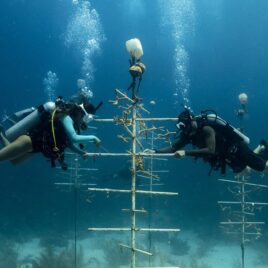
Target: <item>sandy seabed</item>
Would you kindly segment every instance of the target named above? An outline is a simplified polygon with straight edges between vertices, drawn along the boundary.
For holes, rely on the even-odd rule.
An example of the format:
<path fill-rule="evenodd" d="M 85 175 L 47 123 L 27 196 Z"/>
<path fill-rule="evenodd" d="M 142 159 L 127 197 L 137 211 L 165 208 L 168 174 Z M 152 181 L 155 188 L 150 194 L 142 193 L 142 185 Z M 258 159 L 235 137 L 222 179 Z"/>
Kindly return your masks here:
<path fill-rule="evenodd" d="M 151 252 L 154 254 L 150 259 L 150 263 L 148 257 L 140 256 L 140 253 L 137 253 L 136 261 L 137 267 L 170 267 L 193 268 L 241 268 L 241 249 L 239 243 L 229 242 L 214 241 L 213 243 L 200 240 L 197 236 L 190 232 L 185 232 L 179 236 L 182 240 L 187 242 L 188 248 L 183 254 L 176 254 L 176 247 L 171 249 L 169 242 L 155 242 L 152 246 Z M 77 241 L 77 250 L 83 250 L 83 268 L 104 268 L 108 267 L 121 268 L 130 268 L 130 259 L 129 250 L 120 247 L 118 243 L 128 244 L 122 235 L 102 234 L 96 234 L 89 238 Z M 24 260 L 38 258 L 44 249 L 39 244 L 39 239 L 34 239 L 26 243 L 18 245 L 19 259 Z M 266 263 L 260 259 L 260 255 L 256 248 L 248 244 L 245 248 L 245 268 L 268 268 L 268 257 Z M 144 244 L 139 247 L 147 251 L 148 247 Z M 30 267 L 25 264 L 18 268 Z M 60 253 L 61 248 L 55 249 Z M 123 261 L 123 265 L 119 264 Z"/>

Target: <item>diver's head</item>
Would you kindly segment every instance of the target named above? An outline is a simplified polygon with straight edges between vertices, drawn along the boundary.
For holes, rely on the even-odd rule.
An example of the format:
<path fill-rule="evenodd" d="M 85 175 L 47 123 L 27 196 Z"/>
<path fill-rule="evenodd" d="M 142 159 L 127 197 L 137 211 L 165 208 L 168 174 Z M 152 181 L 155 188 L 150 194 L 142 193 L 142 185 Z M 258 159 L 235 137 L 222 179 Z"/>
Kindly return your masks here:
<path fill-rule="evenodd" d="M 184 133 L 188 133 L 192 132 L 192 130 L 196 129 L 197 125 L 193 115 L 190 110 L 191 109 L 185 108 L 185 110 L 178 115 L 178 120 L 176 126 L 178 129 Z"/>

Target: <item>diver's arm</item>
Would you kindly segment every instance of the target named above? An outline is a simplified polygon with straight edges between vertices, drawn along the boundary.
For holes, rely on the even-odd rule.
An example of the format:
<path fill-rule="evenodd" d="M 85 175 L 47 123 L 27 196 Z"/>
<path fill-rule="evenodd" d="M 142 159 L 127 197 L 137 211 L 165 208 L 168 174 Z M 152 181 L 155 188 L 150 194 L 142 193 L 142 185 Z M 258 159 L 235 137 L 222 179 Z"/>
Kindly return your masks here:
<path fill-rule="evenodd" d="M 68 143 L 67 147 L 72 151 L 75 153 L 79 154 L 80 155 L 84 155 L 88 152 L 82 150 L 78 147 L 76 146 L 72 143 Z"/>
<path fill-rule="evenodd" d="M 66 134 L 71 144 L 72 143 L 87 142 L 91 142 L 91 141 L 99 143 L 100 141 L 96 136 L 92 135 L 78 135 L 75 130 L 73 126 L 73 121 L 70 116 L 66 116 L 61 119 L 61 120 L 63 124 Z"/>
<path fill-rule="evenodd" d="M 216 141 L 215 136 L 215 132 L 212 127 L 208 126 L 204 126 L 202 130 L 204 134 L 206 147 L 202 148 L 203 149 L 191 150 L 186 150 L 185 153 L 186 156 L 201 157 L 207 156 L 215 154 Z"/>
<path fill-rule="evenodd" d="M 189 143 L 188 140 L 182 137 L 177 141 L 177 142 L 172 145 L 172 146 L 160 149 L 155 149 L 155 152 L 158 153 L 173 153 L 180 149 L 182 149 L 185 145 Z"/>

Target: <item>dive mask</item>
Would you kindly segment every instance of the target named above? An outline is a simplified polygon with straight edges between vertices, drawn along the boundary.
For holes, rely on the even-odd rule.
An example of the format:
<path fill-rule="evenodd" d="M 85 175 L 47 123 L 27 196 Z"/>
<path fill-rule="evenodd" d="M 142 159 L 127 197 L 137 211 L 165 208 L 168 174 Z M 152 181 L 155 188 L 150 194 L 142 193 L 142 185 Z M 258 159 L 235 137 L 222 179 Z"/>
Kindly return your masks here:
<path fill-rule="evenodd" d="M 176 125 L 176 127 L 180 130 L 184 130 L 186 128 L 186 124 L 182 122 L 178 122 Z"/>
<path fill-rule="evenodd" d="M 87 126 L 90 122 L 94 120 L 94 118 L 92 114 L 87 113 L 87 111 L 85 109 L 83 104 L 79 105 L 83 111 L 84 112 L 83 121 Z"/>
<path fill-rule="evenodd" d="M 190 111 L 190 110 L 185 108 L 185 110 L 178 115 L 178 121 L 176 125 L 176 126 L 180 131 L 187 132 L 191 129 L 191 122 L 193 117 Z"/>

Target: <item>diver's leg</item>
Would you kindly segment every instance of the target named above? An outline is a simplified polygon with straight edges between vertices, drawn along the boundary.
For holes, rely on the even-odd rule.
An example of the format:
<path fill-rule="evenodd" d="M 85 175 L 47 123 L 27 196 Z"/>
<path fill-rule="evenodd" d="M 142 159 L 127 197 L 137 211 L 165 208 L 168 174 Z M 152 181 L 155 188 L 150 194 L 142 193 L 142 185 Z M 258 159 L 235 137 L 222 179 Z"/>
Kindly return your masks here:
<path fill-rule="evenodd" d="M 253 152 L 256 154 L 260 154 L 265 148 L 263 145 L 258 145 L 254 150 Z"/>
<path fill-rule="evenodd" d="M 3 146 L 7 146 L 9 143 L 10 145 L 10 143 L 3 133 L 4 132 L 0 132 L 0 142 Z"/>
<path fill-rule="evenodd" d="M 237 160 L 242 164 L 248 167 L 247 170 L 250 171 L 250 169 L 254 169 L 254 170 L 262 172 L 265 168 L 266 161 L 259 155 L 254 152 L 244 143 L 240 143 L 238 146 L 238 149 L 236 155 Z M 255 150 L 257 151 L 257 147 Z"/>
<path fill-rule="evenodd" d="M 262 159 L 263 163 L 261 164 L 259 169 L 255 169 L 259 171 L 263 171 L 267 172 L 268 170 L 268 164 L 267 157 L 268 159 L 267 149 L 268 151 L 267 143 L 266 141 L 262 139 L 260 142 L 260 143 L 253 151 L 254 154 Z M 247 172 L 251 172 L 252 167 L 247 166 L 246 169 Z M 261 161 L 260 160 L 256 161 L 256 159 L 250 162 L 257 162 L 261 163 Z"/>
<path fill-rule="evenodd" d="M 33 154 L 32 153 L 28 153 L 26 154 L 21 156 L 17 158 L 10 160 L 10 161 L 13 165 L 17 165 L 20 164 L 25 161 L 33 157 Z"/>
<path fill-rule="evenodd" d="M 26 154 L 26 155 L 19 157 L 15 159 L 11 160 L 12 164 L 16 165 L 19 164 L 32 157 L 32 154 Z M 6 147 L 6 146 L 10 144 L 9 140 L 6 137 L 3 133 L 4 132 L 0 132 L 0 143 L 2 143 L 2 145 Z"/>
<path fill-rule="evenodd" d="M 5 133 L 5 129 L 1 123 L 0 126 L 0 142 L 3 146 L 7 146 L 9 143 L 9 142 L 6 137 L 4 133 Z"/>
<path fill-rule="evenodd" d="M 264 174 L 267 174 L 268 172 L 268 161 L 266 161 L 264 170 L 263 171 Z"/>
<path fill-rule="evenodd" d="M 263 171 L 264 171 L 266 164 L 267 164 L 265 160 L 253 152 L 246 154 L 246 162 L 247 166 L 254 170 L 262 172 Z"/>
<path fill-rule="evenodd" d="M 10 160 L 14 160 L 16 163 L 16 159 L 23 157 L 33 150 L 31 138 L 30 137 L 26 135 L 22 135 L 13 142 L 9 144 L 1 150 L 0 151 L 0 161 Z"/>

